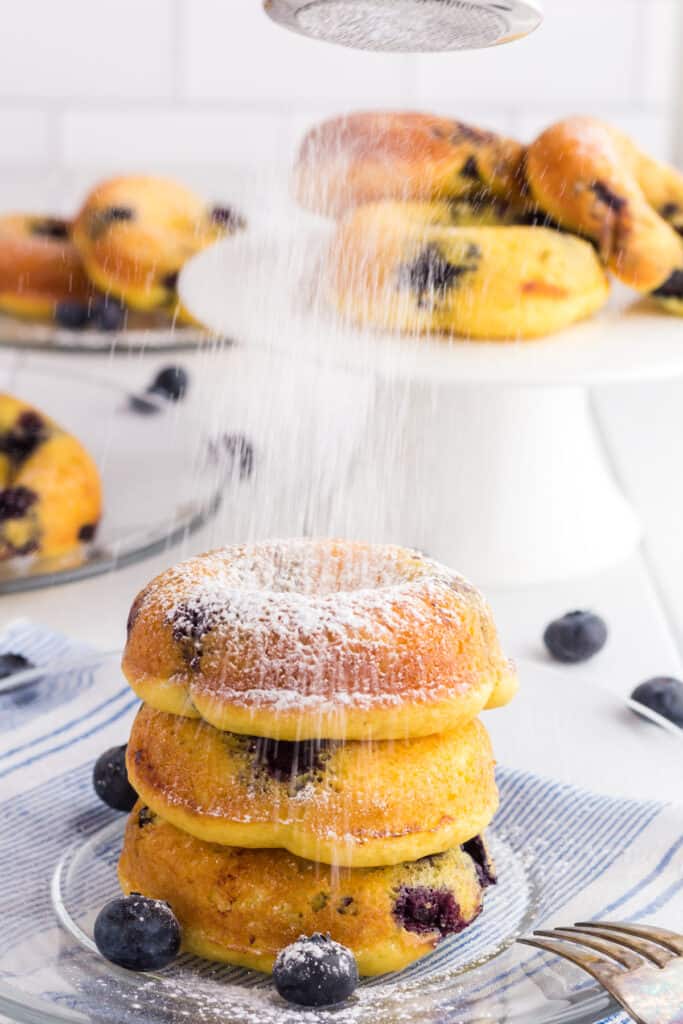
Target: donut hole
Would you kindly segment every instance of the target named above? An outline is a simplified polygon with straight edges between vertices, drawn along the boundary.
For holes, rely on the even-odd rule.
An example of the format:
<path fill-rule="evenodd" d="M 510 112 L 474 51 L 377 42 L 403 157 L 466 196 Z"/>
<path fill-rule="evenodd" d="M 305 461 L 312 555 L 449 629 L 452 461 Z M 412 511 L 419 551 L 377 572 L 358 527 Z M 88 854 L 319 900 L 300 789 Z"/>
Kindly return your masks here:
<path fill-rule="evenodd" d="M 247 592 L 269 592 L 273 594 L 298 594 L 308 596 L 321 596 L 365 590 L 387 589 L 401 585 L 416 574 L 403 554 L 391 548 L 373 548 L 358 544 L 353 548 L 346 544 L 289 541 L 285 544 L 262 545 L 244 551 L 222 566 L 219 583 L 227 589 L 235 588 Z"/>

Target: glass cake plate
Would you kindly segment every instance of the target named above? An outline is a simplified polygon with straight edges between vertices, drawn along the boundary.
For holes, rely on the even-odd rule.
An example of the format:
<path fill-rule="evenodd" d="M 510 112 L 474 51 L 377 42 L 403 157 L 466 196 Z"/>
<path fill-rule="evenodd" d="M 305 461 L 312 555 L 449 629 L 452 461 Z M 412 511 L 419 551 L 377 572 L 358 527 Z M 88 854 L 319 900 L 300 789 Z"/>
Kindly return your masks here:
<path fill-rule="evenodd" d="M 594 917 L 605 909 L 610 893 L 595 888 L 605 882 L 620 897 L 651 865 L 631 858 L 628 843 L 663 815 L 673 816 L 674 831 L 682 831 L 683 809 L 623 800 L 614 794 L 633 792 L 646 764 L 663 778 L 680 779 L 683 751 L 682 733 L 658 728 L 596 685 L 576 681 L 570 673 L 527 662 L 521 665 L 522 691 L 512 708 L 487 715 L 503 765 L 500 772 L 502 807 L 489 836 L 500 875 L 498 886 L 488 892 L 484 913 L 467 931 L 442 943 L 432 954 L 400 974 L 365 980 L 348 1003 L 335 1009 L 306 1010 L 283 1003 L 266 975 L 202 961 L 186 955 L 158 974 L 137 975 L 114 967 L 99 956 L 92 941 L 94 918 L 106 899 L 117 893 L 116 867 L 125 820 L 96 801 L 91 784 L 92 762 L 107 747 L 126 740 L 138 703 L 121 676 L 118 654 L 88 657 L 76 667 L 40 668 L 24 675 L 0 699 L 25 700 L 29 688 L 34 715 L 3 736 L 0 714 L 0 812 L 4 824 L 0 833 L 0 1015 L 25 1024 L 290 1024 L 408 1024 L 595 1024 L 615 1010 L 608 997 L 572 966 L 514 943 L 517 937 L 545 924 Z M 577 756 L 599 727 L 601 739 L 590 759 L 594 793 L 568 787 Z M 622 768 L 618 777 L 610 766 L 617 750 Z M 39 711 L 43 699 L 50 713 Z"/>
<path fill-rule="evenodd" d="M 96 575 L 148 557 L 199 529 L 217 511 L 225 483 L 225 466 L 211 458 L 211 445 L 189 401 L 171 403 L 158 400 L 155 412 L 137 412 L 128 392 L 100 377 L 72 371 L 65 367 L 14 363 L 10 366 L 0 365 L 0 392 L 7 392 L 33 404 L 82 441 L 97 463 L 103 483 L 103 517 L 93 541 L 60 558 L 18 557 L 0 563 L 0 594 L 43 587 Z"/>
<path fill-rule="evenodd" d="M 23 320 L 4 314 L 0 314 L 0 347 L 70 353 L 76 352 L 115 353 L 176 351 L 195 349 L 211 340 L 211 333 L 200 327 L 169 323 L 169 316 L 150 314 L 141 315 L 131 312 L 125 329 L 114 331 L 106 331 L 92 327 L 76 330 L 49 323 L 34 322 Z"/>

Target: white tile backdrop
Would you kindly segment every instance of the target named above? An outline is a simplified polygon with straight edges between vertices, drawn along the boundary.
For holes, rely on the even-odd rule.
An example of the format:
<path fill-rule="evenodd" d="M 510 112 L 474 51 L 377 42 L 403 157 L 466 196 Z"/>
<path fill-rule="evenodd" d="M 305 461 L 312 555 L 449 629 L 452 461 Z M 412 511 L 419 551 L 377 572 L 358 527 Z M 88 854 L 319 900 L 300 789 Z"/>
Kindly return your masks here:
<path fill-rule="evenodd" d="M 613 118 L 660 156 L 679 155 L 677 131 L 683 76 L 678 73 L 683 29 L 683 0 L 546 0 L 547 23 L 534 37 L 503 49 L 463 54 L 416 57 L 370 55 L 324 46 L 286 33 L 266 20 L 258 0 L 97 0 L 23 0 L 4 4 L 0 50 L 0 208 L 30 204 L 68 208 L 84 185 L 102 173 L 130 169 L 179 169 L 192 177 L 213 175 L 225 183 L 250 179 L 247 167 L 288 161 L 305 127 L 325 114 L 360 106 L 409 106 L 433 109 L 528 137 L 554 118 L 576 109 Z"/>

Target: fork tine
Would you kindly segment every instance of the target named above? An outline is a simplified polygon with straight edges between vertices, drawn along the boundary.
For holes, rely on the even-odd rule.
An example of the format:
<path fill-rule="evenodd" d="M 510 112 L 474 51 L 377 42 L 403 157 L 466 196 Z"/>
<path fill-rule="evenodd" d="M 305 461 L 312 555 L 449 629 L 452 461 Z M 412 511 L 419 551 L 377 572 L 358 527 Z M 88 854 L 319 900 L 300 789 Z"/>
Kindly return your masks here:
<path fill-rule="evenodd" d="M 637 938 L 641 938 L 660 945 L 674 953 L 683 956 L 683 936 L 666 929 L 660 927 L 611 922 L 593 921 L 595 922 L 577 922 L 576 927 L 583 928 L 588 927 L 599 928 L 606 931 L 611 930 L 618 933 L 624 933 Z"/>
<path fill-rule="evenodd" d="M 606 987 L 618 975 L 625 973 L 613 963 L 589 953 L 582 953 L 571 946 L 558 940 L 548 941 L 544 938 L 531 937 L 516 940 L 521 944 L 527 945 L 566 959 L 584 970 Z"/>
<path fill-rule="evenodd" d="M 577 928 L 558 928 L 552 931 L 541 930 L 534 932 L 534 936 L 563 939 L 569 942 L 581 945 L 605 954 L 629 970 L 642 967 L 645 962 L 640 956 L 598 934 L 593 937 L 588 932 L 584 932 Z"/>
<path fill-rule="evenodd" d="M 677 955 L 668 949 L 654 943 L 650 940 L 634 936 L 628 933 L 609 928 L 605 928 L 598 925 L 584 925 L 569 929 L 580 934 L 589 934 L 625 949 L 635 951 L 639 956 L 661 968 L 665 967 L 672 960 L 677 959 Z M 643 966 L 642 960 L 638 966 Z"/>

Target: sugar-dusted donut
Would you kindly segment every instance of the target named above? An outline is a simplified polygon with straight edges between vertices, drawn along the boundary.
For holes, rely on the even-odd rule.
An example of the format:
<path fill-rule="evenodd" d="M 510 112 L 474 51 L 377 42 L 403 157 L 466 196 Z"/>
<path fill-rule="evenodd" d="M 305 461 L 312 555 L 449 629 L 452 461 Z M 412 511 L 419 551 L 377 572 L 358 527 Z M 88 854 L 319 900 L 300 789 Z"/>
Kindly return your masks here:
<path fill-rule="evenodd" d="M 153 707 L 174 714 L 200 716 L 220 730 L 289 740 L 328 739 L 406 738 L 450 730 L 476 716 L 485 706 L 496 706 L 509 700 L 517 688 L 515 673 L 502 654 L 490 610 L 476 589 L 451 570 L 408 549 L 352 542 L 302 539 L 225 548 L 199 556 L 159 575 L 136 598 L 130 614 L 122 669 L 135 692 Z"/>
<path fill-rule="evenodd" d="M 150 310 L 177 305 L 176 285 L 179 272 L 188 259 L 218 239 L 243 226 L 243 218 L 230 207 L 209 206 L 189 189 L 174 181 L 150 176 L 119 177 L 102 183 L 88 195 L 74 223 L 73 236 L 91 278 L 102 291 L 117 296 L 133 309 Z"/>
<path fill-rule="evenodd" d="M 375 975 L 402 969 L 434 949 L 443 938 L 463 931 L 481 913 L 484 890 L 495 881 L 495 872 L 483 840 L 479 836 L 464 846 L 439 855 L 390 867 L 365 869 L 340 869 L 303 860 L 284 850 L 252 850 L 208 844 L 180 831 L 139 803 L 129 817 L 119 869 L 121 888 L 168 902 L 181 924 L 185 951 L 210 959 L 270 972 L 278 952 L 305 933 L 324 932 L 354 951 L 361 975 Z"/>
<path fill-rule="evenodd" d="M 101 486 L 98 471 L 91 457 L 76 438 L 66 432 L 35 408 L 9 395 L 0 394 L 0 560 L 22 555 L 39 554 L 45 557 L 61 555 L 94 538 L 102 511 Z"/>
<path fill-rule="evenodd" d="M 419 200 L 451 199 L 483 192 L 523 207 L 525 202 L 524 147 L 515 141 L 459 121 L 417 112 L 362 112 L 334 118 L 317 125 L 307 134 L 301 145 L 293 173 L 293 190 L 297 199 L 305 208 L 336 217 L 356 206 L 388 199 Z"/>
<path fill-rule="evenodd" d="M 595 242 L 605 263 L 618 279 L 641 292 L 651 292 L 662 299 L 683 297 L 683 175 L 672 168 L 648 157 L 627 137 L 606 123 L 590 117 L 574 117 L 550 126 L 529 148 L 526 163 L 527 178 L 532 195 L 541 207 L 566 228 L 584 235 Z"/>
<path fill-rule="evenodd" d="M 70 225 L 68 221 L 56 217 L 24 214 L 0 215 L 0 310 L 15 315 L 38 319 L 52 319 L 59 303 L 69 301 L 86 303 L 93 292 L 80 256 L 70 237 Z"/>
<path fill-rule="evenodd" d="M 369 204 L 356 210 L 340 223 L 323 269 L 322 288 L 330 305 L 345 319 L 357 325 L 418 335 L 430 333 L 489 340 L 517 340 L 548 335 L 594 313 L 606 303 L 610 291 L 606 274 L 591 244 L 570 234 L 538 226 L 453 227 L 453 215 L 447 204 L 389 203 Z"/>
<path fill-rule="evenodd" d="M 445 851 L 486 830 L 498 806 L 493 753 L 485 728 L 475 719 L 448 733 L 410 739 L 373 742 L 315 740 L 297 743 L 219 732 L 210 725 L 143 706 L 135 721 L 127 749 L 128 776 L 136 792 L 149 807 L 173 825 L 205 841 L 250 848 L 283 848 L 305 859 L 357 868 L 398 863 Z"/>

